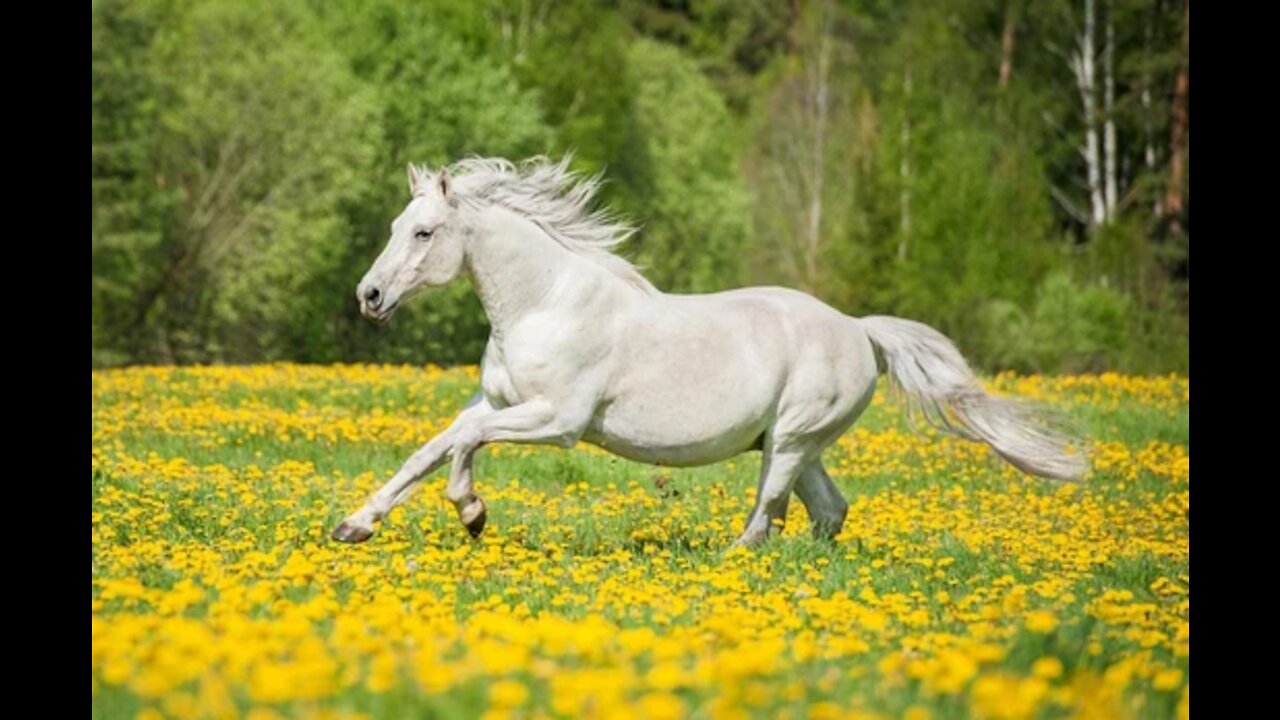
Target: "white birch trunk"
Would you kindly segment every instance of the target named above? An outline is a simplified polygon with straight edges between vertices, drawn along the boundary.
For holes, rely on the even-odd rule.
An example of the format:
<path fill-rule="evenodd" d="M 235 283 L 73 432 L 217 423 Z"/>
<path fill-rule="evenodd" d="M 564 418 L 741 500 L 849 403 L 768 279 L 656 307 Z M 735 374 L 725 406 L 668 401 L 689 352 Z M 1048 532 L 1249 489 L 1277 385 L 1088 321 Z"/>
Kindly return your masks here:
<path fill-rule="evenodd" d="M 1085 125 L 1085 144 L 1083 150 L 1087 172 L 1087 179 L 1090 197 L 1090 213 L 1093 229 L 1106 223 L 1106 209 L 1103 188 L 1095 95 L 1096 80 L 1094 39 L 1095 25 L 1094 0 L 1084 0 L 1085 10 L 1085 27 L 1079 42 L 1078 52 L 1071 64 L 1081 96 Z"/>
<path fill-rule="evenodd" d="M 1118 196 L 1117 159 L 1117 138 L 1114 114 L 1114 60 L 1115 44 L 1114 40 L 1113 5 L 1112 0 L 1107 0 L 1104 59 L 1104 101 L 1105 203 L 1105 216 L 1108 223 L 1114 221 Z"/>

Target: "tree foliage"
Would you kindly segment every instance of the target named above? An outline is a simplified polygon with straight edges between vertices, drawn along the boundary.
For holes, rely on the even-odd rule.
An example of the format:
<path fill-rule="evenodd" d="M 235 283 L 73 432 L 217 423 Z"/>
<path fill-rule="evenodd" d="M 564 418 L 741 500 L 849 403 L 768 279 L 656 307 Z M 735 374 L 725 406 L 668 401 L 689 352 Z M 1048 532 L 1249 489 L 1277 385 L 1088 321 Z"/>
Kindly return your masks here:
<path fill-rule="evenodd" d="M 403 169 L 408 162 L 438 165 L 468 155 L 575 154 L 575 168 L 608 177 L 601 200 L 643 226 L 626 250 L 664 290 L 693 293 L 768 282 L 804 288 L 850 314 L 893 313 L 937 325 L 982 366 L 1044 370 L 1185 370 L 1188 279 L 1186 5 L 1175 0 L 909 0 L 654 0 L 306 1 L 249 4 L 225 0 L 95 0 L 93 7 L 93 363 L 371 360 L 444 363 L 476 361 L 488 334 L 482 309 L 465 284 L 433 292 L 404 308 L 391 328 L 373 327 L 357 315 L 351 291 L 387 239 L 387 225 L 407 200 Z"/>

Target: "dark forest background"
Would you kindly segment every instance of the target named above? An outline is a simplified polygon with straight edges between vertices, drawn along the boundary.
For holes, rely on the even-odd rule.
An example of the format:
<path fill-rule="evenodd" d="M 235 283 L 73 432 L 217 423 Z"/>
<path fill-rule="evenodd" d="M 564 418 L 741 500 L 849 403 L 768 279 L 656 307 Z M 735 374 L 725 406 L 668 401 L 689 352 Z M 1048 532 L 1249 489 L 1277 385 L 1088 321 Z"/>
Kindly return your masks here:
<path fill-rule="evenodd" d="M 617 0 L 334 1 L 96 0 L 93 4 L 93 364 L 296 361 L 477 362 L 488 334 L 483 312 L 465 283 L 427 294 L 403 309 L 389 327 L 375 327 L 358 316 L 353 289 L 386 240 L 388 224 L 406 203 L 405 163 L 443 164 L 471 154 L 519 157 L 575 151 L 575 169 L 608 172 L 602 201 L 644 227 L 627 252 L 663 290 L 700 293 L 755 283 L 801 287 L 851 315 L 892 314 L 927 321 L 952 337 L 974 363 L 988 370 L 1165 372 L 1187 370 L 1189 113 L 1187 0 Z"/>

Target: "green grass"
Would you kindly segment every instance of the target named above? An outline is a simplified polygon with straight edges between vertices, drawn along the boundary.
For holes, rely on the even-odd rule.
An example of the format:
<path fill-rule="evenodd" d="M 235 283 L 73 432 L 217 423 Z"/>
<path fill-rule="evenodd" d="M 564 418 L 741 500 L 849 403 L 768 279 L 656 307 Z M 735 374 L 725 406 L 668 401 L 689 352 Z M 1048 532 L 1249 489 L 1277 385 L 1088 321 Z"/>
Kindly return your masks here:
<path fill-rule="evenodd" d="M 754 717 L 822 715 L 825 703 L 894 717 L 917 705 L 939 718 L 968 717 L 986 708 L 978 685 L 998 677 L 1026 683 L 1038 658 L 1057 657 L 1065 671 L 1033 706 L 1032 716 L 1057 717 L 1087 710 L 1086 700 L 1107 703 L 1123 716 L 1170 717 L 1182 696 L 1188 660 L 1174 636 L 1186 617 L 1186 480 L 1173 465 L 1123 478 L 1122 468 L 1097 473 L 1072 492 L 1052 483 L 1006 474 L 994 458 L 957 455 L 964 447 L 932 440 L 887 450 L 908 472 L 861 465 L 834 478 L 852 505 L 846 532 L 834 542 L 811 539 L 801 503 L 793 499 L 786 532 L 750 555 L 725 554 L 749 508 L 759 469 L 758 453 L 700 469 L 661 469 L 577 450 L 500 448 L 483 450 L 476 460 L 477 489 L 489 506 L 488 530 L 480 542 L 469 539 L 441 497 L 439 472 L 362 547 L 335 546 L 326 535 L 425 440 L 309 440 L 227 424 L 155 426 L 174 407 L 271 407 L 297 417 L 316 412 L 333 423 L 374 413 L 433 424 L 457 411 L 476 385 L 457 371 L 426 383 L 407 370 L 358 382 L 317 372 L 300 380 L 210 383 L 210 371 L 177 371 L 158 378 L 95 373 L 94 570 L 95 618 L 112 627 L 185 617 L 227 637 L 215 617 L 228 610 L 264 623 L 266 637 L 281 637 L 289 610 L 316 598 L 332 598 L 339 610 L 311 620 L 311 635 L 360 671 L 353 687 L 335 686 L 316 700 L 269 700 L 226 669 L 235 644 L 210 651 L 199 674 L 149 698 L 138 678 L 165 642 L 154 627 L 126 643 L 95 639 L 94 718 L 133 717 L 142 707 L 164 710 L 175 694 L 199 697 L 201 677 L 225 677 L 240 713 L 256 707 L 298 717 L 317 710 L 358 711 L 377 717 L 472 717 L 489 708 L 489 688 L 500 676 L 526 684 L 531 697 L 517 714 L 557 714 L 555 678 L 599 666 L 634 678 L 619 704 L 601 696 L 569 715 L 633 709 L 655 691 L 644 678 L 657 660 L 646 652 L 618 655 L 611 636 L 598 639 L 614 653 L 601 665 L 541 644 L 532 652 L 557 669 L 548 677 L 531 670 L 463 677 L 437 693 L 423 688 L 410 670 L 415 651 L 397 622 L 378 628 L 370 600 L 381 588 L 419 593 L 445 604 L 460 633 L 493 596 L 530 614 L 497 640 L 513 642 L 540 617 L 577 621 L 598 614 L 618 630 L 651 627 L 659 637 L 698 637 L 678 659 L 692 679 L 699 663 L 721 668 L 779 626 L 785 661 L 765 674 L 691 682 L 674 692 L 688 716 L 713 717 L 721 701 Z M 1171 412 L 1127 399 L 1114 408 L 1078 403 L 1060 406 L 1092 439 L 1123 444 L 1134 455 L 1153 441 L 1186 448 L 1188 407 L 1184 402 Z M 931 658 L 947 642 L 994 644 L 1002 653 L 953 692 L 931 690 L 928 679 L 884 667 L 904 649 Z M 366 653 L 353 660 L 332 632 L 337 616 L 361 618 L 406 664 L 390 690 L 371 688 Z M 807 600 L 832 601 L 840 594 L 887 617 L 882 631 L 814 613 Z M 1095 601 L 1106 591 L 1130 591 L 1129 605 L 1152 604 L 1151 616 L 1137 621 L 1100 617 Z M 876 404 L 857 425 L 881 435 L 907 427 L 893 404 Z M 285 561 L 294 549 L 324 565 L 301 586 L 281 580 Z M 214 577 L 272 587 L 264 603 L 229 599 Z M 174 615 L 157 606 L 184 581 L 196 583 L 204 597 Z M 106 582 L 134 578 L 152 594 L 142 598 L 103 597 Z M 1049 610 L 1059 623 L 1046 635 L 1024 629 L 1025 612 Z M 250 663 L 295 662 L 297 649 L 284 639 L 274 653 L 255 650 Z M 1111 697 L 1099 683 L 1128 662 L 1139 668 Z M 467 667 L 470 645 L 440 629 L 457 667 Z M 108 657 L 128 658 L 133 670 L 117 682 L 104 679 Z M 1169 668 L 1184 673 L 1174 688 L 1157 689 L 1154 677 Z M 143 461 L 153 452 L 160 460 L 183 459 L 192 467 L 169 471 Z M 828 451 L 829 466 L 861 449 L 842 445 Z M 1162 579 L 1184 587 L 1180 594 L 1161 595 L 1151 588 Z M 861 653 L 837 649 L 848 636 L 867 641 Z M 286 460 L 312 464 L 293 475 L 278 469 Z M 800 657 L 806 641 L 832 657 Z M 276 554 L 266 565 L 253 559 L 253 552 Z"/>

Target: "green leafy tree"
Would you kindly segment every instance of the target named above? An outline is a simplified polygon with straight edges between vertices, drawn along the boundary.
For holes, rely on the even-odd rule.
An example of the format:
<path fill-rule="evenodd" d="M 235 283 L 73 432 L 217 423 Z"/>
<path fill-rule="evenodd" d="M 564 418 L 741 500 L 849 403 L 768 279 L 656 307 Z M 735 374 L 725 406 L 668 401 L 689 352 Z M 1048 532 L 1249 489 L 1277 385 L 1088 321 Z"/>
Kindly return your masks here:
<path fill-rule="evenodd" d="M 1186 0 L 794 0 L 476 0 L 292 0 L 254 5 L 226 0 L 95 0 L 92 4 L 92 342 L 94 363 L 251 361 L 264 359 L 470 362 L 480 356 L 488 331 L 481 307 L 465 282 L 430 293 L 403 309 L 391 327 L 375 327 L 359 316 L 351 291 L 387 240 L 387 225 L 406 203 L 405 163 L 443 164 L 471 154 L 519 157 L 573 152 L 575 170 L 607 173 L 600 202 L 640 223 L 642 231 L 625 249 L 663 288 L 682 293 L 773 282 L 800 287 L 852 314 L 882 312 L 919 318 L 949 333 L 979 366 L 1030 369 L 1185 369 L 1187 363 L 1189 67 Z"/>
<path fill-rule="evenodd" d="M 485 36 L 477 35 L 483 17 L 449 3 L 412 3 L 383 0 L 374 2 L 323 3 L 318 6 L 331 45 L 341 53 L 376 99 L 385 138 L 375 167 L 363 178 L 360 202 L 345 208 L 354 232 L 339 263 L 316 293 L 328 293 L 330 321 L 339 336 L 311 354 L 319 359 L 357 358 L 410 362 L 475 362 L 482 352 L 488 330 L 481 306 L 464 283 L 430 293 L 399 311 L 393 327 L 377 328 L 360 318 L 352 295 L 354 288 L 388 239 L 387 227 L 408 201 L 404 167 L 411 162 L 438 166 L 468 155 L 493 155 L 517 158 L 548 151 L 552 131 L 545 123 L 534 92 L 521 87 L 515 75 Z"/>
<path fill-rule="evenodd" d="M 639 259 L 657 285 L 669 291 L 706 291 L 735 286 L 741 281 L 742 255 L 750 240 L 750 208 L 728 140 L 735 130 L 723 100 L 705 76 L 675 47 L 643 38 L 632 44 L 628 58 L 636 83 L 636 120 L 652 170 L 652 190 L 644 204 Z"/>
<path fill-rule="evenodd" d="M 95 311 L 103 350 L 129 360 L 194 361 L 275 356 L 291 351 L 292 331 L 308 300 L 299 294 L 348 234 L 339 208 L 372 160 L 378 132 L 372 105 L 338 56 L 332 53 L 303 5 L 294 2 L 252 7 L 230 1 L 124 5 L 103 3 L 95 6 L 95 90 L 105 102 L 95 104 L 94 225 L 95 303 L 124 309 Z M 142 96 L 121 90 L 116 73 L 124 71 L 146 92 Z M 146 140 L 126 142 L 120 136 L 132 127 Z"/>

